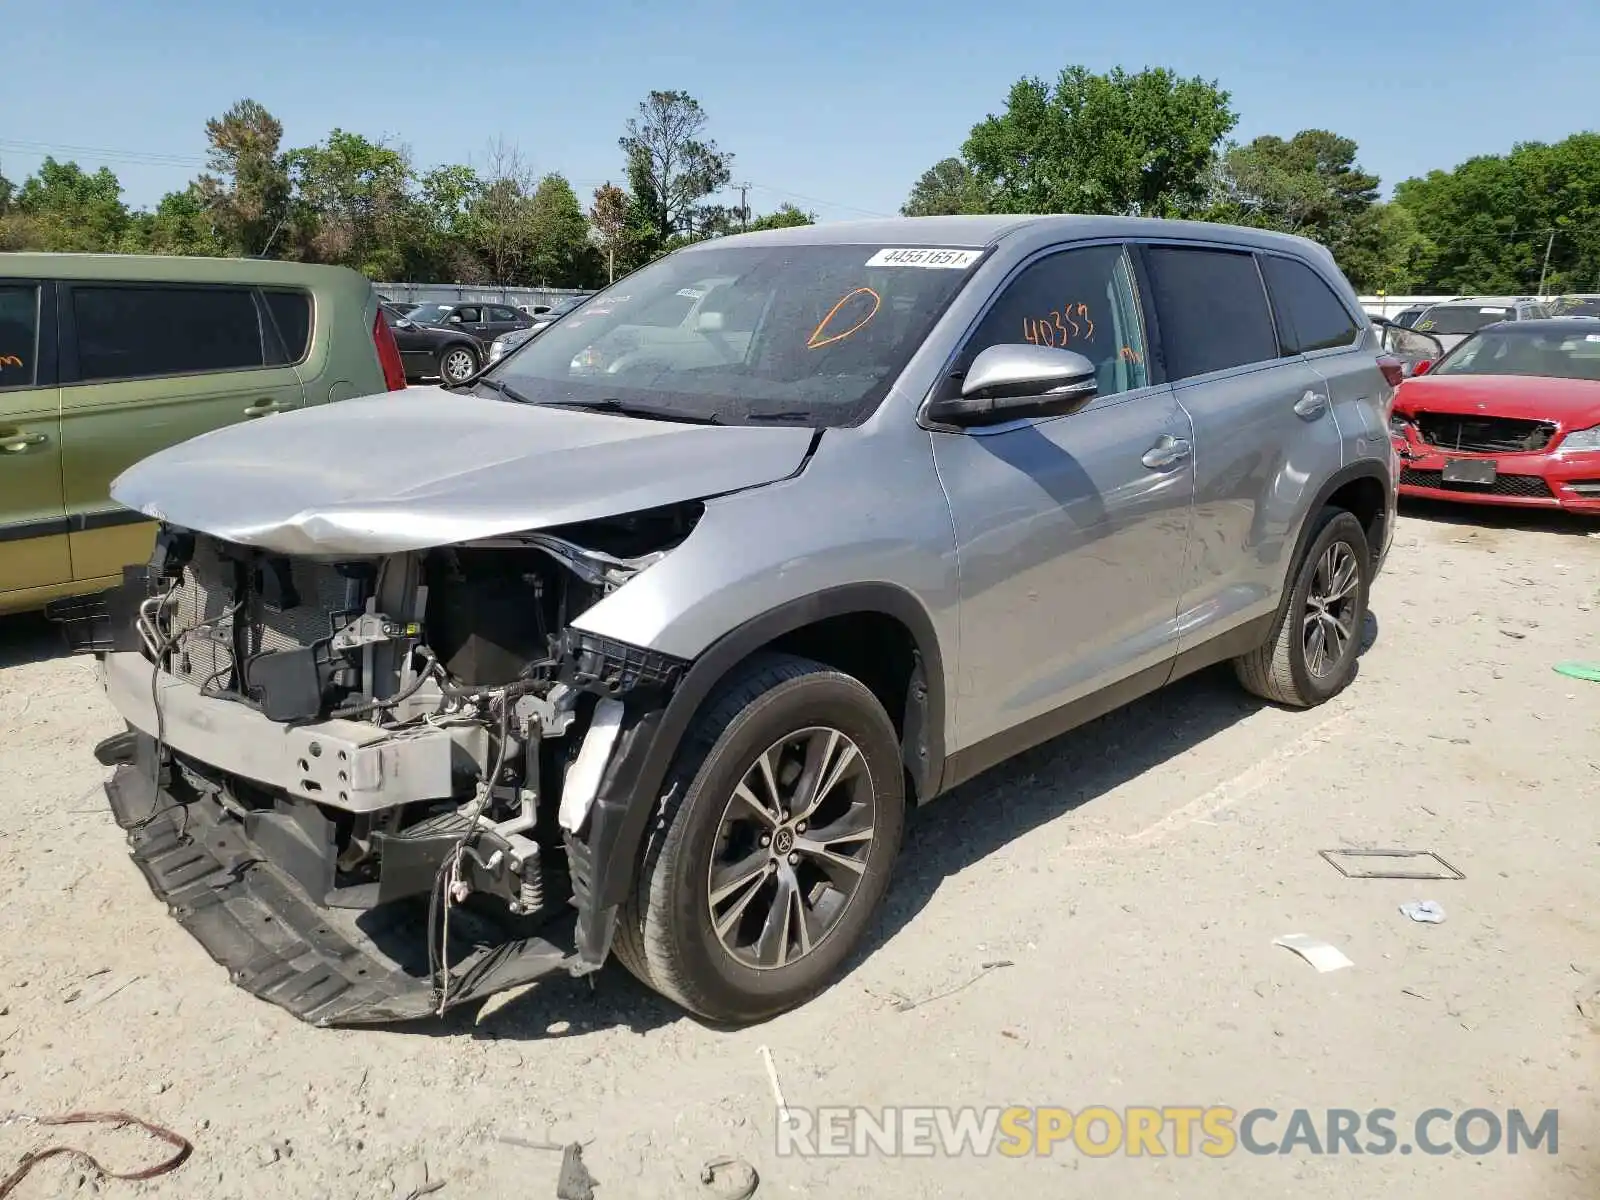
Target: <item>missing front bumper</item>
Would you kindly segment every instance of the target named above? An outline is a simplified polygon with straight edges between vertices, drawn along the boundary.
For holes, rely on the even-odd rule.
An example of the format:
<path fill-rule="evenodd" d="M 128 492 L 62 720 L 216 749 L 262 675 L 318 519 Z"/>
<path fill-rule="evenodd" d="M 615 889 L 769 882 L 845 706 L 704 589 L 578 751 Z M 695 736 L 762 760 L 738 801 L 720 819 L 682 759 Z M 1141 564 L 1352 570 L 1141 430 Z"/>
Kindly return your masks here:
<path fill-rule="evenodd" d="M 337 908 L 312 900 L 282 863 L 283 847 L 274 847 L 274 857 L 244 834 L 244 826 L 207 798 L 180 805 L 169 792 L 156 790 L 146 763 L 118 765 L 105 789 L 117 822 L 127 832 L 133 858 L 153 892 L 241 988 L 317 1026 L 380 1024 L 425 1018 L 439 1011 L 439 994 L 427 964 L 427 896 L 360 909 Z M 453 1008 L 575 965 L 569 918 L 542 927 L 539 936 L 496 938 L 459 907 L 451 928 L 449 1006 Z"/>

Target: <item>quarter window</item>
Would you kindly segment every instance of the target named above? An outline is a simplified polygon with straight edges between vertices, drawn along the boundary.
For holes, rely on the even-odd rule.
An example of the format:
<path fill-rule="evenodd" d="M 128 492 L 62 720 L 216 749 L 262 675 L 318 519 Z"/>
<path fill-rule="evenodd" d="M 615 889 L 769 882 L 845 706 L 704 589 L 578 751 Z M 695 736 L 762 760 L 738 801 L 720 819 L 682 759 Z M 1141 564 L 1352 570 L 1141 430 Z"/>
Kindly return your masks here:
<path fill-rule="evenodd" d="M 1099 395 L 1114 394 L 1145 386 L 1149 381 L 1146 348 L 1135 289 L 1124 248 L 1118 244 L 1062 251 L 1030 264 L 1007 286 L 983 318 L 964 350 L 958 369 L 964 373 L 978 353 L 992 345 L 1030 343 L 1070 350 L 1083 355 L 1095 366 Z"/>
<path fill-rule="evenodd" d="M 37 378 L 38 336 L 38 288 L 32 285 L 0 285 L 0 390 L 33 386 Z"/>
<path fill-rule="evenodd" d="M 255 300 L 249 289 L 181 287 L 83 286 L 71 289 L 80 382 L 205 373 L 265 366 L 263 337 Z"/>
<path fill-rule="evenodd" d="M 305 358 L 309 349 L 311 329 L 311 297 L 303 291 L 268 291 L 263 293 L 289 361 L 294 364 Z M 385 315 L 392 321 L 392 317 L 385 309 Z"/>
<path fill-rule="evenodd" d="M 518 314 L 510 308 L 502 307 L 492 307 L 490 311 L 490 319 L 496 323 L 517 322 Z"/>
<path fill-rule="evenodd" d="M 1277 359 L 1278 347 L 1268 303 L 1254 258 L 1250 253 L 1196 248 L 1150 247 L 1149 256 L 1151 283 L 1169 377 L 1175 381 L 1215 371 Z"/>
<path fill-rule="evenodd" d="M 1285 354 L 1306 353 L 1352 345 L 1359 334 L 1359 328 L 1337 296 L 1315 271 L 1302 262 L 1267 254 L 1260 259 L 1277 317 L 1281 353 Z"/>

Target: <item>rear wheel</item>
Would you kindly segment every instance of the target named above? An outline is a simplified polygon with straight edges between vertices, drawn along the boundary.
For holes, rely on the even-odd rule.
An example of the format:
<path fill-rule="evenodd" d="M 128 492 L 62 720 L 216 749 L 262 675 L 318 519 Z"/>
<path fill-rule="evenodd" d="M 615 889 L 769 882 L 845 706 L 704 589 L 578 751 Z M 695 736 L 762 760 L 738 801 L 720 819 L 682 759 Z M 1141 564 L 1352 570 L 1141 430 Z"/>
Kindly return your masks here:
<path fill-rule="evenodd" d="M 456 345 L 446 349 L 440 359 L 441 375 L 445 383 L 460 383 L 477 373 L 479 365 L 479 357 L 473 349 L 464 345 Z"/>
<path fill-rule="evenodd" d="M 827 985 L 863 934 L 886 890 L 904 826 L 904 796 L 898 738 L 877 698 L 861 682 L 818 663 L 784 654 L 754 659 L 718 690 L 692 725 L 670 774 L 634 892 L 619 917 L 617 956 L 639 979 L 706 1019 L 732 1023 L 760 1020 L 800 1004 Z"/>
<path fill-rule="evenodd" d="M 1234 660 L 1236 675 L 1247 690 L 1268 700 L 1295 707 L 1308 707 L 1323 703 L 1342 691 L 1354 676 L 1371 583 L 1371 556 L 1365 533 L 1357 517 L 1342 509 L 1328 508 L 1317 514 L 1315 532 L 1294 576 L 1270 638 L 1259 648 Z"/>

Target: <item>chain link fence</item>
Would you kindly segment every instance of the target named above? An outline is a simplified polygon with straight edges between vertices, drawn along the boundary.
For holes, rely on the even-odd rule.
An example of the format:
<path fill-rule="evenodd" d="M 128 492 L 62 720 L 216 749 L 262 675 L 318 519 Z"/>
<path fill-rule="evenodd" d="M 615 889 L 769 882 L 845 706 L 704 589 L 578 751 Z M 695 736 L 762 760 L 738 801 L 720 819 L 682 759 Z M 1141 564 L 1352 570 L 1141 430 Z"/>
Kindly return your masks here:
<path fill-rule="evenodd" d="M 418 283 L 376 282 L 373 287 L 386 300 L 398 303 L 501 303 L 513 306 L 552 306 L 559 301 L 591 295 L 591 291 L 573 289 L 505 287 L 427 282 Z"/>

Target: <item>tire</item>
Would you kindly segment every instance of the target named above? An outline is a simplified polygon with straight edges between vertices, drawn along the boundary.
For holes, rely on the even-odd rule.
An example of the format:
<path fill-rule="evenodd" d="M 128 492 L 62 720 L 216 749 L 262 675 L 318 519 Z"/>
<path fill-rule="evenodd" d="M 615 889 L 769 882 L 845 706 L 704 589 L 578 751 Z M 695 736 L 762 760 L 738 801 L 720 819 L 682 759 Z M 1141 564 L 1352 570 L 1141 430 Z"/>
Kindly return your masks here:
<path fill-rule="evenodd" d="M 879 701 L 860 681 L 811 660 L 765 653 L 741 667 L 713 693 L 691 725 L 666 780 L 634 889 L 619 916 L 614 948 L 618 958 L 641 981 L 692 1012 L 717 1023 L 740 1024 L 764 1019 L 799 1005 L 827 986 L 862 937 L 887 889 L 905 823 L 903 770 L 896 731 Z M 799 822 L 800 798 L 782 820 L 761 816 L 734 795 L 741 785 L 764 801 L 770 795 L 763 780 L 775 779 L 775 789 L 830 775 L 829 765 L 843 762 L 847 768 L 816 802 L 814 826 Z M 712 895 L 756 861 L 767 875 L 718 899 Z M 805 848 L 824 844 L 856 865 L 848 867 Z M 784 841 L 808 830 L 815 835 L 832 829 L 839 837 Z M 769 930 L 781 910 L 782 924 L 770 938 L 756 932 Z M 761 758 L 776 766 L 771 776 L 761 775 Z"/>
<path fill-rule="evenodd" d="M 1366 613 L 1372 576 L 1371 554 L 1363 528 L 1355 516 L 1340 508 L 1324 508 L 1317 516 L 1311 541 L 1297 567 L 1270 636 L 1258 649 L 1233 660 L 1237 678 L 1246 690 L 1271 702 L 1297 708 L 1319 706 L 1345 689 L 1354 677 Z M 1355 567 L 1347 594 L 1336 604 L 1323 604 L 1312 595 L 1331 591 L 1325 576 L 1331 564 L 1343 581 L 1345 564 Z M 1335 626 L 1348 632 L 1337 652 L 1318 665 L 1310 629 L 1315 614 L 1325 609 L 1327 616 L 1319 617 L 1325 651 L 1336 638 Z"/>
<path fill-rule="evenodd" d="M 462 382 L 478 372 L 480 364 L 480 356 L 476 350 L 464 344 L 456 344 L 448 347 L 440 353 L 439 362 L 441 379 L 444 384 L 454 384 Z"/>

